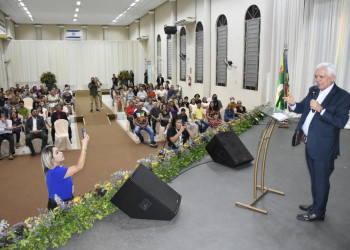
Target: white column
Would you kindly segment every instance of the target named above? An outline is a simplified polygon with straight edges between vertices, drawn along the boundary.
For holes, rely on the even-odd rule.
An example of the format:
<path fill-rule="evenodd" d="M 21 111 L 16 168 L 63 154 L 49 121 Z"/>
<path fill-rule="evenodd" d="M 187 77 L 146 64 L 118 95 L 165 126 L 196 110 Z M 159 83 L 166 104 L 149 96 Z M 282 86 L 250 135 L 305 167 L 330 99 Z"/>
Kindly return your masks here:
<path fill-rule="evenodd" d="M 5 16 L 5 20 L 6 34 L 9 36 L 13 37 L 13 34 L 11 34 L 10 26 L 10 22 L 11 18 L 9 16 Z"/>
<path fill-rule="evenodd" d="M 203 28 L 203 44 L 204 48 L 203 49 L 203 76 L 204 92 L 204 96 L 212 97 L 211 96 L 211 81 L 212 83 L 211 74 L 212 64 L 211 56 L 211 0 L 204 0 L 204 14 L 205 18 L 202 20 Z M 213 64 L 217 62 L 213 61 Z"/>
<path fill-rule="evenodd" d="M 87 40 L 87 27 L 88 26 L 85 25 L 81 26 L 82 30 L 83 38 L 83 40 Z"/>
<path fill-rule="evenodd" d="M 108 40 L 108 30 L 109 26 L 102 26 L 103 32 L 103 40 Z"/>
<path fill-rule="evenodd" d="M 156 67 L 155 56 L 155 17 L 154 12 L 153 10 L 148 12 L 151 16 L 149 34 L 148 44 L 149 48 L 149 59 L 151 62 L 152 71 L 151 78 L 151 82 L 154 83 L 156 79 L 155 73 L 154 72 Z"/>
<path fill-rule="evenodd" d="M 177 32 L 175 35 L 171 35 L 172 45 L 172 79 L 170 80 L 171 84 L 176 85 L 177 83 L 178 70 L 177 63 L 177 59 L 178 55 L 177 51 Z M 177 4 L 176 0 L 169 0 L 169 1 L 171 5 L 171 25 L 176 26 L 175 21 L 176 23 L 177 17 Z"/>
<path fill-rule="evenodd" d="M 42 40 L 42 29 L 41 31 L 42 25 L 38 24 L 36 25 L 34 25 L 34 26 L 36 30 L 36 39 L 38 40 Z"/>
<path fill-rule="evenodd" d="M 63 25 L 58 25 L 59 29 L 60 36 L 60 40 L 65 40 L 65 26 Z"/>
<path fill-rule="evenodd" d="M 129 26 L 125 26 L 125 27 L 127 30 L 127 40 L 130 40 L 130 28 L 129 30 L 130 27 Z"/>
<path fill-rule="evenodd" d="M 139 38 L 140 36 L 140 21 L 141 20 L 137 19 L 136 18 L 135 23 L 137 23 L 136 28 L 136 38 Z"/>

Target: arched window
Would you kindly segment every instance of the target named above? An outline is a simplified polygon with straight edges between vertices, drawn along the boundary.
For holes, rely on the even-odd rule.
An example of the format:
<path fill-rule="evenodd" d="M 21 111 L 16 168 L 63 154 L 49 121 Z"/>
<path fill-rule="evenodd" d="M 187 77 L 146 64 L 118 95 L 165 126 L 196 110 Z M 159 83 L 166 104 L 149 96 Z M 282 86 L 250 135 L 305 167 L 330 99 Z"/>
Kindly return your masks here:
<path fill-rule="evenodd" d="M 225 60 L 227 60 L 227 20 L 225 16 L 226 15 L 220 15 L 217 21 L 217 26 L 216 24 L 217 32 L 217 37 L 216 58 L 216 85 L 219 86 L 226 86 L 227 82 L 227 69 L 226 65 Z"/>
<path fill-rule="evenodd" d="M 251 5 L 248 9 L 245 16 L 245 48 L 244 53 L 243 88 L 253 90 L 258 90 L 258 82 L 259 62 L 260 40 L 260 23 L 261 17 L 259 8 L 255 5 Z"/>
<path fill-rule="evenodd" d="M 159 34 L 158 33 L 157 40 L 157 73 L 158 75 L 162 73 L 161 56 L 161 38 Z"/>
<path fill-rule="evenodd" d="M 180 31 L 180 68 L 180 80 L 182 81 L 186 81 L 186 31 L 184 27 L 182 27 Z"/>
<path fill-rule="evenodd" d="M 171 36 L 169 33 L 167 36 L 167 79 L 172 79 L 172 47 Z"/>
<path fill-rule="evenodd" d="M 195 59 L 195 82 L 199 83 L 203 83 L 203 26 L 201 22 L 198 22 L 196 28 L 196 40 Z"/>

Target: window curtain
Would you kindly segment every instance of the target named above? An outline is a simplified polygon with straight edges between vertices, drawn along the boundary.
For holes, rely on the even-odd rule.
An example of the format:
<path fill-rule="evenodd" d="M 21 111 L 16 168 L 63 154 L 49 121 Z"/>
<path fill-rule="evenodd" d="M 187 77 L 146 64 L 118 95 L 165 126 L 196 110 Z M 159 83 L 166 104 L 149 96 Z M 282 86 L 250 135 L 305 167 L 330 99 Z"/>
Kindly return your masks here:
<path fill-rule="evenodd" d="M 139 81 L 143 69 L 141 59 L 143 54 L 139 41 L 31 41 L 16 40 L 11 41 L 5 55 L 6 59 L 10 60 L 9 67 L 9 76 L 10 86 L 14 86 L 15 83 L 28 84 L 31 86 L 40 84 L 40 77 L 43 72 L 50 71 L 56 75 L 58 88 L 63 88 L 65 84 L 70 84 L 74 90 L 79 89 L 86 90 L 92 76 L 97 76 L 104 85 L 104 88 L 109 88 L 113 85 L 111 80 L 113 72 L 117 75 L 121 70 L 133 70 L 135 74 L 135 83 Z"/>
<path fill-rule="evenodd" d="M 280 66 L 284 47 L 288 47 L 288 62 L 290 90 L 297 101 L 301 100 L 306 94 L 308 90 L 312 85 L 316 84 L 314 78 L 314 70 L 317 65 L 322 62 L 330 62 L 335 64 L 338 70 L 336 84 L 345 90 L 350 91 L 350 73 L 349 69 L 350 61 L 350 1 L 346 0 L 286 0 L 284 1 L 274 1 L 274 14 L 272 32 L 272 39 L 270 73 L 267 77 L 268 86 L 265 95 L 266 101 L 275 102 L 276 92 Z"/>

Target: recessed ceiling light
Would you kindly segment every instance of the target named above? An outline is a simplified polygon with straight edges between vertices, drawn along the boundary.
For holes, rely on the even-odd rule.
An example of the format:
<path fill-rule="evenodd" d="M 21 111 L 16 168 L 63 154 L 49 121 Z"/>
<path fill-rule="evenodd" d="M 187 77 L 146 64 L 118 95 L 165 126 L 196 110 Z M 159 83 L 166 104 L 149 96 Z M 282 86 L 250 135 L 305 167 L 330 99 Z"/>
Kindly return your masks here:
<path fill-rule="evenodd" d="M 78 19 L 73 19 L 74 22 L 78 21 L 76 20 Z"/>
<path fill-rule="evenodd" d="M 74 17 L 78 17 L 78 14 L 74 14 Z"/>
<path fill-rule="evenodd" d="M 81 3 L 81 1 L 77 1 L 76 5 L 77 3 L 78 7 Z"/>
<path fill-rule="evenodd" d="M 134 3 L 130 4 L 130 6 L 132 6 L 136 5 L 135 1 Z"/>
<path fill-rule="evenodd" d="M 127 11 L 131 9 L 133 7 L 129 7 L 128 6 Z"/>
<path fill-rule="evenodd" d="M 23 7 L 23 8 L 26 12 L 28 10 L 27 7 Z"/>
<path fill-rule="evenodd" d="M 137 3 L 141 0 L 135 0 L 135 3 Z"/>
<path fill-rule="evenodd" d="M 19 2 L 19 4 L 23 7 L 26 5 L 22 2 Z"/>
<path fill-rule="evenodd" d="M 79 8 L 77 8 L 76 7 L 75 12 L 79 12 Z"/>
<path fill-rule="evenodd" d="M 114 20 L 112 22 L 114 23 L 118 20 Z"/>
<path fill-rule="evenodd" d="M 26 11 L 27 15 L 28 15 L 32 14 L 28 11 Z"/>

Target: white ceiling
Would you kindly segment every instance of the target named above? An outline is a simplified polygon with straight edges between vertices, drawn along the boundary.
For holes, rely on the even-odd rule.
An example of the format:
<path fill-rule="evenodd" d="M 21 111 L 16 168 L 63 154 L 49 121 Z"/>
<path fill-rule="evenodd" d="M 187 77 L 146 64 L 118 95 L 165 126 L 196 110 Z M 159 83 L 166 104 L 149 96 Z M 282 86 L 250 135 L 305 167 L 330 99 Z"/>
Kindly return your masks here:
<path fill-rule="evenodd" d="M 148 11 L 153 10 L 168 0 L 141 0 L 116 22 L 112 22 L 116 17 L 127 9 L 134 0 L 82 0 L 78 14 L 77 22 L 73 22 L 77 0 L 22 0 L 33 16 L 34 21 L 30 20 L 27 15 L 20 7 L 17 0 L 0 0 L 0 10 L 8 16 L 17 24 L 55 24 L 78 25 L 128 25 L 148 13 Z"/>

